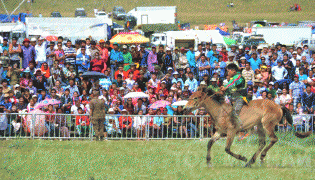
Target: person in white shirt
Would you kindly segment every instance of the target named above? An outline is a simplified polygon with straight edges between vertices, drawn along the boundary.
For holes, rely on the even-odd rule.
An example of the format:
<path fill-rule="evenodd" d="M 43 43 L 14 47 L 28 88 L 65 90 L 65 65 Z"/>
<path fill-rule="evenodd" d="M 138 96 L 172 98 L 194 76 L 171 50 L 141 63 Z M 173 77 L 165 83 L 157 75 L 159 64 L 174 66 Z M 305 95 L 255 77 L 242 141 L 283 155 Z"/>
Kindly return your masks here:
<path fill-rule="evenodd" d="M 277 62 L 277 66 L 274 66 L 272 69 L 272 75 L 276 81 L 282 80 L 288 75 L 288 71 L 282 66 L 282 64 L 281 60 L 278 60 Z"/>
<path fill-rule="evenodd" d="M 41 68 L 42 63 L 46 62 L 46 42 L 45 44 L 44 39 L 45 38 L 41 37 L 38 39 L 38 43 L 39 44 L 35 45 L 35 49 L 36 55 L 35 61 L 37 65 L 37 68 Z"/>
<path fill-rule="evenodd" d="M 298 61 L 297 55 L 297 51 L 293 51 L 295 52 L 292 52 L 292 58 L 290 59 L 292 63 L 294 66 L 295 68 L 296 64 L 297 59 Z"/>
<path fill-rule="evenodd" d="M 125 80 L 127 84 L 127 87 L 130 91 L 132 89 L 134 84 L 135 84 L 135 81 L 133 79 L 133 75 L 134 77 L 133 73 L 129 73 L 129 78 Z"/>
<path fill-rule="evenodd" d="M 89 48 L 87 47 L 86 42 L 87 41 L 83 40 L 81 42 L 81 46 L 79 47 L 85 46 L 86 48 L 86 54 L 90 56 L 91 56 L 91 53 Z M 81 52 L 81 48 L 79 48 L 76 53 L 76 55 L 79 55 Z"/>
<path fill-rule="evenodd" d="M 137 133 L 137 137 L 139 140 L 141 133 L 144 139 L 145 137 L 145 128 L 146 120 L 146 116 L 143 116 L 143 111 L 141 110 L 139 110 L 138 115 L 140 116 L 136 116 L 134 117 L 133 126 Z"/>
<path fill-rule="evenodd" d="M 71 114 L 79 114 L 78 111 L 79 106 L 80 107 L 84 110 L 85 109 L 83 104 L 80 103 L 80 100 L 76 100 L 74 105 L 71 106 Z"/>

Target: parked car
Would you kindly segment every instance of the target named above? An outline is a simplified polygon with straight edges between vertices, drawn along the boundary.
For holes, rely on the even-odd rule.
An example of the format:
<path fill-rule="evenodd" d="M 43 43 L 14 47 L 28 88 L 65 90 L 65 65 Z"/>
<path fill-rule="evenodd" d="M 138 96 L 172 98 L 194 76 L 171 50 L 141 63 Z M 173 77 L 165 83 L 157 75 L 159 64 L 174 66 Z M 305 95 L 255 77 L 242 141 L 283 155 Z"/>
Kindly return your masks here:
<path fill-rule="evenodd" d="M 120 20 L 124 20 L 126 16 L 126 13 L 124 9 L 122 8 L 124 7 L 118 6 L 114 6 L 113 10 L 112 14 L 113 13 L 114 20 L 115 19 Z"/>
<path fill-rule="evenodd" d="M 77 8 L 75 12 L 75 17 L 86 17 L 87 16 L 84 8 Z"/>
<path fill-rule="evenodd" d="M 314 51 L 315 51 L 315 38 L 308 38 L 306 39 L 301 39 L 301 40 L 297 42 L 295 46 L 298 47 L 303 47 L 304 45 L 308 45 L 309 50 Z"/>
<path fill-rule="evenodd" d="M 253 46 L 263 45 L 267 45 L 267 44 L 263 37 L 250 37 L 246 42 L 245 40 L 243 45 L 250 47 Z"/>
<path fill-rule="evenodd" d="M 62 17 L 60 13 L 61 12 L 55 11 L 51 13 L 51 17 Z"/>

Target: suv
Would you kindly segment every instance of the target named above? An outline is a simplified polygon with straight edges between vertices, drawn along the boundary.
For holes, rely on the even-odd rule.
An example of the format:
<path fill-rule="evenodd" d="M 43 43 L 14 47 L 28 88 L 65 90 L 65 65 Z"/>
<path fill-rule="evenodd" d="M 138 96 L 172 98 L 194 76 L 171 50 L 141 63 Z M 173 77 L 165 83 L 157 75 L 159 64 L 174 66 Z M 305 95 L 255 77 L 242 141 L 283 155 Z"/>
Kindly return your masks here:
<path fill-rule="evenodd" d="M 75 17 L 86 17 L 87 16 L 85 11 L 84 8 L 77 8 L 75 12 Z"/>
<path fill-rule="evenodd" d="M 125 19 L 126 15 L 126 13 L 124 9 L 122 8 L 124 7 L 118 6 L 114 6 L 113 11 L 113 15 L 114 19 L 121 20 Z"/>
<path fill-rule="evenodd" d="M 51 17 L 62 17 L 60 13 L 57 11 L 55 11 L 51 13 Z"/>

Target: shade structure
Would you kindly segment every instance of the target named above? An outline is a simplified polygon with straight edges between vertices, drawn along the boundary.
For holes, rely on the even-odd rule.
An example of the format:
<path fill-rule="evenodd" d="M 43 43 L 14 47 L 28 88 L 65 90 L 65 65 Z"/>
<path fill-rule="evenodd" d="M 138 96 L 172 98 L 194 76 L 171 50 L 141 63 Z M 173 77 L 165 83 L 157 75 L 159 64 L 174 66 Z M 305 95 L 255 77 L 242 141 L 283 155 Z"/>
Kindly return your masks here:
<path fill-rule="evenodd" d="M 183 101 L 178 101 L 173 103 L 172 106 L 184 106 L 189 102 L 186 100 L 181 100 Z"/>
<path fill-rule="evenodd" d="M 172 104 L 169 102 L 164 100 L 160 100 L 155 102 L 150 106 L 150 108 L 155 109 L 161 108 L 165 108 L 166 106 Z"/>
<path fill-rule="evenodd" d="M 142 92 L 132 92 L 128 93 L 128 94 L 124 96 L 124 99 L 133 98 L 149 98 L 149 95 Z"/>
<path fill-rule="evenodd" d="M 136 44 L 148 43 L 150 41 L 149 38 L 147 38 L 137 33 L 120 33 L 116 35 L 110 40 L 110 43 L 127 44 L 134 44 L 138 43 Z"/>

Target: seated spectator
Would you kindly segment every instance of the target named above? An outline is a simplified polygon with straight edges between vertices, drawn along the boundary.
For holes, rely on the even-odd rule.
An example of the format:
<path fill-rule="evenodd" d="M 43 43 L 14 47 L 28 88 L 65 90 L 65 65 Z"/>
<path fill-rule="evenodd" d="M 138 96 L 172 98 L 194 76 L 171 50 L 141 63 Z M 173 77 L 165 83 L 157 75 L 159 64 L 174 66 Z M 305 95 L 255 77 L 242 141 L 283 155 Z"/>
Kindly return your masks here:
<path fill-rule="evenodd" d="M 100 54 L 99 52 L 95 52 L 95 59 L 92 59 L 90 63 L 90 70 L 93 71 L 104 73 L 107 68 L 107 66 L 105 62 L 105 60 L 100 58 Z"/>
<path fill-rule="evenodd" d="M 64 112 L 61 108 L 57 108 L 56 118 L 56 122 L 58 125 L 59 129 L 59 133 L 60 137 L 66 137 L 66 138 L 70 137 L 70 133 L 68 127 L 66 127 L 66 122 L 67 124 L 66 117 L 64 114 L 63 116 Z"/>
<path fill-rule="evenodd" d="M 118 74 L 120 74 L 121 75 L 123 80 L 125 80 L 128 76 L 124 70 L 123 72 L 123 66 L 121 65 L 117 68 L 119 69 L 115 72 L 114 76 L 116 80 L 118 78 Z"/>
<path fill-rule="evenodd" d="M 84 109 L 84 105 L 82 104 L 81 103 L 80 99 L 77 99 L 73 102 L 75 102 L 75 104 L 71 106 L 71 114 L 79 114 L 78 110 L 80 109 L 78 108 Z"/>
<path fill-rule="evenodd" d="M 279 59 L 277 62 L 277 66 L 274 66 L 272 69 L 272 74 L 273 78 L 277 81 L 282 81 L 280 80 L 286 79 L 284 78 L 288 75 L 288 71 L 282 66 L 282 63 Z"/>
<path fill-rule="evenodd" d="M 76 63 L 78 70 L 78 71 L 82 71 L 84 72 L 88 71 L 88 70 L 90 67 L 90 57 L 87 53 L 86 51 L 86 47 L 84 46 L 81 47 L 81 51 L 76 57 L 75 65 Z"/>
<path fill-rule="evenodd" d="M 56 128 L 55 123 L 56 125 L 55 116 L 54 114 L 56 113 L 54 110 L 53 105 L 48 105 L 48 111 L 46 111 L 47 114 L 45 118 L 46 122 L 45 125 L 48 131 L 48 136 L 51 137 L 55 137 L 58 133 L 56 132 Z"/>
<path fill-rule="evenodd" d="M 127 116 L 128 115 L 128 111 L 125 109 L 123 109 L 122 112 L 122 116 L 119 117 L 119 126 L 122 132 L 123 136 L 123 137 L 127 137 L 129 131 L 130 134 L 131 132 L 132 134 L 131 130 L 132 126 L 132 121 L 131 117 Z"/>
<path fill-rule="evenodd" d="M 280 104 L 282 106 L 284 106 L 288 108 L 289 106 L 290 103 L 291 105 L 292 101 L 292 96 L 291 98 L 290 94 L 288 94 L 286 89 L 283 89 L 282 91 L 282 95 L 279 96 Z"/>
<path fill-rule="evenodd" d="M 112 135 L 115 133 L 121 133 L 121 130 L 117 128 L 119 128 L 119 123 L 118 116 L 114 116 L 115 111 L 113 110 L 115 109 L 109 108 L 108 113 L 110 114 L 105 117 L 106 131 L 104 136 L 106 139 L 107 135 L 107 134 Z"/>
<path fill-rule="evenodd" d="M 178 106 L 176 112 L 175 110 L 175 115 L 179 115 L 181 117 L 175 117 L 174 120 L 174 125 L 178 127 L 179 129 L 180 138 L 181 137 L 183 137 L 183 132 L 186 138 L 188 138 L 187 126 L 185 120 L 185 118 L 181 116 L 185 115 L 184 114 L 183 108 L 182 106 Z"/>
<path fill-rule="evenodd" d="M 303 92 L 301 99 L 302 104 L 304 108 L 306 108 L 309 114 L 312 114 L 314 110 L 314 108 L 313 108 L 315 104 L 314 105 L 315 101 L 315 95 L 312 91 L 311 93 L 311 87 L 310 85 L 306 85 L 306 90 L 307 91 Z"/>
<path fill-rule="evenodd" d="M 139 139 L 142 134 L 142 137 L 145 138 L 146 132 L 145 134 L 146 124 L 146 118 L 147 117 L 143 116 L 143 111 L 141 110 L 139 110 L 138 116 L 136 116 L 134 117 L 133 126 L 137 134 L 137 138 Z"/>
<path fill-rule="evenodd" d="M 84 114 L 84 110 L 80 107 L 78 109 L 78 114 L 81 114 L 77 116 L 76 117 L 76 128 L 79 136 L 81 136 L 86 137 L 89 133 L 90 125 L 90 121 L 88 116 L 86 115 L 82 115 Z"/>

